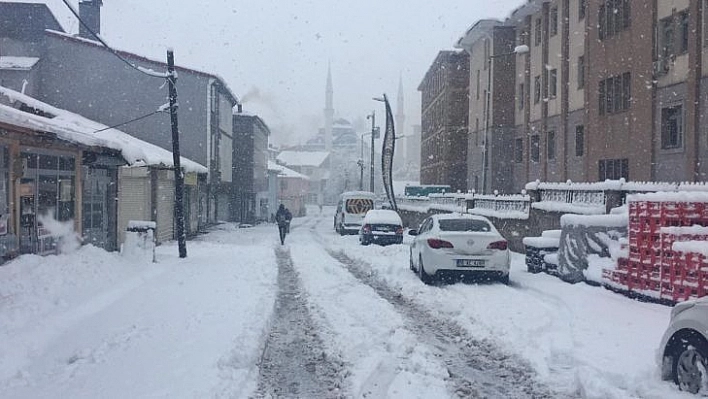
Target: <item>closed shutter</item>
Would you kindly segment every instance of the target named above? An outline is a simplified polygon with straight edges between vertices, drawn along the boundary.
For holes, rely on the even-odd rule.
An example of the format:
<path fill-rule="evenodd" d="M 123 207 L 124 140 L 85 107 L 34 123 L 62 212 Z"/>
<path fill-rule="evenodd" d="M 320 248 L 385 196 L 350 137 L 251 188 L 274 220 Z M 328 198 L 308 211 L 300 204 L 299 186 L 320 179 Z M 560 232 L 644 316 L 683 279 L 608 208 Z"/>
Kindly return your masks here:
<path fill-rule="evenodd" d="M 136 220 L 151 221 L 150 210 L 150 192 L 149 177 L 145 168 L 119 168 L 119 175 L 118 202 L 118 241 L 121 245 L 125 239 L 125 231 L 130 220 Z"/>
<path fill-rule="evenodd" d="M 157 242 L 160 243 L 175 239 L 174 232 L 174 212 L 175 188 L 173 172 L 162 170 L 158 174 L 156 204 L 157 202 Z"/>

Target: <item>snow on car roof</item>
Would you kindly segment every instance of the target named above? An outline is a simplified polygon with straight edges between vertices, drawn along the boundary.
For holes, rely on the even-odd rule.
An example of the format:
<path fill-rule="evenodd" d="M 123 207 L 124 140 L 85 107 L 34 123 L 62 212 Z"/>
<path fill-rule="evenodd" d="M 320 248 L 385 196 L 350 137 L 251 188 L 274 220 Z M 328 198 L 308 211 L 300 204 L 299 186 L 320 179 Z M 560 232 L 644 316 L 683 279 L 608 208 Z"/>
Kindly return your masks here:
<path fill-rule="evenodd" d="M 366 213 L 364 220 L 364 223 L 372 223 L 391 224 L 402 225 L 402 221 L 398 213 L 392 210 L 371 210 Z"/>
<path fill-rule="evenodd" d="M 468 214 L 458 213 L 448 213 L 444 214 L 440 214 L 432 215 L 432 217 L 439 220 L 456 219 L 470 219 L 481 220 L 489 222 L 489 219 L 483 216 L 479 215 Z"/>

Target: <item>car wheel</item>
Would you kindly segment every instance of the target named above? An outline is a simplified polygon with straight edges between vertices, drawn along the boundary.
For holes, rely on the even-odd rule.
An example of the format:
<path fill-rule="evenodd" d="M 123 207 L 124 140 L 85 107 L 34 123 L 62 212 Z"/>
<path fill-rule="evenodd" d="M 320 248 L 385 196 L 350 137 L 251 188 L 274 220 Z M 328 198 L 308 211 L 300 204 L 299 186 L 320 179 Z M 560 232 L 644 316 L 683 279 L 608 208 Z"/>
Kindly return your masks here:
<path fill-rule="evenodd" d="M 422 259 L 422 255 L 420 258 L 419 256 L 418 272 L 420 280 L 425 284 L 429 286 L 432 282 L 432 277 L 425 272 L 423 263 Z"/>
<path fill-rule="evenodd" d="M 509 285 L 509 274 L 505 274 L 507 275 L 504 275 L 498 280 L 505 285 Z"/>
<path fill-rule="evenodd" d="M 367 246 L 371 243 L 370 242 L 369 240 L 365 238 L 361 238 L 360 242 L 361 242 L 362 245 Z"/>
<path fill-rule="evenodd" d="M 672 371 L 674 381 L 678 386 L 680 390 L 695 394 L 703 390 L 704 392 L 708 384 L 708 343 L 701 337 L 695 334 L 685 339 L 679 344 L 673 357 L 673 364 Z"/>
<path fill-rule="evenodd" d="M 340 223 L 339 228 L 339 230 L 338 231 L 340 235 L 340 236 L 344 236 L 346 232 L 345 231 L 343 228 L 343 227 Z"/>

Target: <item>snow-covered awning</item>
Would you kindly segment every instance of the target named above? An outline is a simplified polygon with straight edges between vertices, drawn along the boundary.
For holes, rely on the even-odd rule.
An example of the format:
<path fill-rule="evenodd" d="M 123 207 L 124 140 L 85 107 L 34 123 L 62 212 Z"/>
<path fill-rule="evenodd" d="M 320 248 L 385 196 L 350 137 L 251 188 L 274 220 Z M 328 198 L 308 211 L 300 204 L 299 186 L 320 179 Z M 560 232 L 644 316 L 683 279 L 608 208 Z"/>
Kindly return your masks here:
<path fill-rule="evenodd" d="M 305 166 L 320 167 L 325 161 L 329 155 L 329 152 L 321 151 L 283 151 L 277 156 L 277 160 L 289 166 Z"/>
<path fill-rule="evenodd" d="M 31 70 L 34 66 L 40 59 L 36 57 L 10 56 L 0 56 L 0 70 Z"/>
<path fill-rule="evenodd" d="M 132 136 L 115 128 L 107 128 L 107 126 L 84 117 L 52 106 L 13 90 L 0 86 L 0 96 L 8 97 L 11 103 L 21 102 L 48 115 L 42 116 L 22 111 L 6 105 L 0 104 L 0 122 L 37 131 L 52 133 L 62 140 L 91 147 L 101 147 L 119 151 L 127 163 L 132 166 L 155 166 L 174 167 L 173 156 L 171 152 Z M 180 164 L 186 172 L 207 173 L 208 169 L 204 166 L 181 156 Z"/>
<path fill-rule="evenodd" d="M 275 161 L 268 160 L 268 170 L 277 172 L 279 176 L 289 178 L 299 178 L 305 180 L 311 180 L 308 176 L 301 174 L 297 172 L 282 165 L 278 165 Z"/>

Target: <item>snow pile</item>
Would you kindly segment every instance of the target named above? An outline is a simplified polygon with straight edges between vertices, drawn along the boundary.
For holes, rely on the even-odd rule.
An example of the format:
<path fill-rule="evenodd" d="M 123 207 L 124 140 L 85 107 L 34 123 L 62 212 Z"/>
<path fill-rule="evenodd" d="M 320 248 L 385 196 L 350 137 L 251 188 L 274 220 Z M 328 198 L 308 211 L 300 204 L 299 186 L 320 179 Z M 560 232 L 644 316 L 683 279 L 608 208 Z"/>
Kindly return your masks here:
<path fill-rule="evenodd" d="M 116 253 L 108 253 L 90 245 L 84 246 L 74 253 L 44 257 L 24 255 L 0 267 L 0 398 L 59 397 L 85 398 L 170 397 L 248 397 L 255 391 L 258 373 L 257 366 L 274 301 L 277 271 L 273 250 L 276 238 L 271 226 L 242 230 L 224 224 L 221 229 L 188 244 L 188 258 L 179 259 L 176 245 L 162 245 L 157 250 L 158 262 L 127 260 Z"/>

